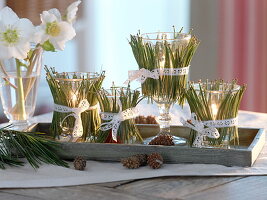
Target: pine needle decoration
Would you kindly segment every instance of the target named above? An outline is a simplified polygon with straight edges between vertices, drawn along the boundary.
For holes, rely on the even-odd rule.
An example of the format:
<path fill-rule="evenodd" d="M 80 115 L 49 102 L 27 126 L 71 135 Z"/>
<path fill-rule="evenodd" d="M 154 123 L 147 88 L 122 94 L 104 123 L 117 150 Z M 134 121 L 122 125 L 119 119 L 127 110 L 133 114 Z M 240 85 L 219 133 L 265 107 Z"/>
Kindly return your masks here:
<path fill-rule="evenodd" d="M 68 164 L 60 159 L 55 152 L 60 149 L 60 144 L 54 141 L 45 138 L 40 134 L 16 131 L 7 129 L 10 127 L 5 127 L 0 129 L 0 168 L 5 170 L 6 165 L 15 166 L 23 166 L 24 162 L 22 162 L 19 158 L 24 156 L 33 168 L 37 168 L 42 164 L 40 163 L 45 163 L 68 167 Z"/>
<path fill-rule="evenodd" d="M 45 67 L 47 74 L 46 78 L 48 83 L 55 103 L 61 105 L 73 108 L 74 107 L 78 107 L 79 103 L 84 99 L 87 99 L 91 107 L 98 103 L 98 99 L 97 95 L 102 85 L 105 76 L 103 71 L 101 74 L 92 73 L 94 74 L 86 73 L 57 73 L 54 68 Z M 86 141 L 95 142 L 97 134 L 98 129 L 101 123 L 101 120 L 99 115 L 99 111 L 97 109 L 93 110 L 88 110 L 82 113 L 81 114 L 82 121 L 83 125 L 83 132 L 82 141 Z M 52 133 L 55 138 L 59 139 L 59 135 L 64 135 L 66 131 L 66 135 L 71 134 L 72 130 L 71 126 L 74 127 L 75 119 L 74 117 L 68 117 L 62 124 L 61 128 L 60 124 L 66 115 L 67 116 L 70 113 L 65 113 L 53 112 L 53 118 L 52 123 L 50 128 Z"/>
<path fill-rule="evenodd" d="M 123 88 L 117 87 L 112 87 L 111 91 L 105 90 L 103 89 L 99 94 L 99 101 L 102 112 L 114 113 L 118 113 L 120 110 L 120 104 L 121 106 L 121 110 L 123 111 L 129 108 L 133 108 L 137 106 L 137 105 L 142 99 L 142 97 L 140 97 L 140 92 L 137 90 L 131 90 L 129 85 L 128 87 Z M 143 140 L 136 125 L 135 126 L 135 122 L 134 117 L 133 119 L 129 119 L 121 122 L 118 132 L 117 137 L 118 142 L 123 143 L 127 143 L 142 142 Z M 113 141 L 111 137 L 111 130 L 103 131 L 100 130 L 98 138 L 98 142 L 105 142 L 112 143 Z M 107 121 L 102 121 L 105 122 Z"/>
<path fill-rule="evenodd" d="M 246 85 L 241 86 L 237 85 L 236 79 L 229 83 L 225 82 L 222 80 L 217 80 L 210 82 L 207 79 L 207 82 L 199 82 L 198 84 L 190 83 L 188 89 L 183 90 L 189 105 L 192 113 L 196 113 L 200 121 L 219 120 L 223 120 L 227 119 L 236 118 L 238 114 L 238 111 L 242 97 L 246 88 Z M 223 142 L 228 141 L 234 145 L 239 145 L 238 129 L 237 125 L 232 127 L 217 128 L 220 134 L 220 139 L 212 139 L 208 138 L 209 144 L 215 146 L 219 146 L 224 145 Z M 190 134 L 190 141 L 191 146 L 195 138 L 196 132 L 192 130 Z M 215 113 L 212 107 L 212 102 L 217 101 L 218 107 Z M 211 93 L 215 91 L 221 91 L 215 94 Z"/>
<path fill-rule="evenodd" d="M 180 43 L 184 40 L 177 40 L 181 37 L 187 37 L 191 35 L 181 33 L 182 28 L 180 32 L 166 33 L 167 34 L 173 34 L 173 40 L 165 40 L 161 37 L 165 37 L 165 33 L 158 33 L 157 39 L 153 39 L 157 42 L 152 43 L 146 34 L 140 35 L 141 34 L 134 35 L 130 35 L 130 39 L 129 43 L 132 49 L 132 51 L 139 67 L 139 69 L 144 68 L 151 71 L 158 68 L 181 68 L 189 66 L 191 62 L 193 56 L 199 44 L 199 40 L 195 36 L 191 36 L 188 43 Z M 178 104 L 182 105 L 184 102 L 184 97 L 181 89 L 186 87 L 187 79 L 187 75 L 175 76 L 161 75 L 158 80 L 149 78 L 142 84 L 142 94 L 150 99 L 154 97 L 158 97 L 166 99 L 170 102 L 178 101 Z M 160 42 L 156 41 L 161 38 Z"/>

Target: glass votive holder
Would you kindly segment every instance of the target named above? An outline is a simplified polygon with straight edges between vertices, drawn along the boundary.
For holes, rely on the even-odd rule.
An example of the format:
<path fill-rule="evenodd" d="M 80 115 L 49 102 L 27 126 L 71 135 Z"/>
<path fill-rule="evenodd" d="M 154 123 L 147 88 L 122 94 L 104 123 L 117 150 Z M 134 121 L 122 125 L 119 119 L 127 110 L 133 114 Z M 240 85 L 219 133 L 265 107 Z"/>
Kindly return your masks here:
<path fill-rule="evenodd" d="M 46 78 L 50 88 L 54 101 L 54 110 L 52 122 L 50 129 L 51 132 L 55 138 L 61 141 L 78 142 L 84 141 L 89 142 L 95 142 L 98 129 L 101 123 L 99 112 L 99 104 L 97 95 L 101 87 L 104 77 L 104 73 L 99 74 L 90 72 L 69 72 L 57 73 L 54 69 L 50 68 L 51 69 L 46 68 L 47 74 Z"/>
<path fill-rule="evenodd" d="M 139 70 L 135 70 L 129 71 L 129 81 L 137 80 L 141 82 L 142 95 L 158 105 L 159 115 L 158 119 L 160 130 L 156 137 L 159 135 L 170 135 L 176 145 L 186 145 L 187 142 L 185 138 L 176 136 L 171 133 L 170 125 L 171 117 L 169 113 L 171 106 L 175 103 L 183 105 L 185 101 L 184 95 L 182 93 L 182 89 L 186 87 L 192 58 L 199 44 L 198 39 L 190 33 L 181 33 L 182 29 L 177 33 L 174 28 L 174 32 L 159 32 L 131 35 L 130 43 L 133 54 L 139 67 Z M 148 144 L 154 137 L 145 138 L 144 144 Z"/>
<path fill-rule="evenodd" d="M 98 136 L 98 142 L 103 143 L 124 143 L 128 144 L 133 143 L 141 143 L 143 140 L 135 123 L 135 118 L 140 114 L 136 107 L 140 100 L 140 92 L 136 90 L 131 90 L 130 87 L 111 87 L 111 89 L 102 89 L 99 94 L 99 101 L 101 109 L 101 114 L 102 122 Z"/>
<path fill-rule="evenodd" d="M 190 136 L 190 143 L 193 147 L 197 145 L 196 140 L 201 140 L 201 144 L 200 147 L 209 147 L 230 148 L 230 144 L 234 146 L 239 145 L 238 126 L 238 111 L 243 94 L 245 90 L 246 86 L 241 86 L 237 84 L 235 79 L 231 82 L 225 82 L 222 80 L 216 80 L 214 81 L 200 82 L 196 84 L 192 83 L 189 84 L 189 89 L 185 90 L 185 94 L 192 113 L 195 113 L 198 119 L 204 126 L 204 128 L 212 127 L 217 129 L 220 135 L 218 136 L 199 133 L 198 131 L 192 130 Z"/>
<path fill-rule="evenodd" d="M 162 74 L 160 74 L 158 79 L 150 78 L 146 79 L 141 85 L 143 95 L 152 98 L 159 98 L 169 102 L 178 101 L 179 103 L 183 103 L 183 99 L 181 93 L 181 88 L 186 86 L 190 63 L 191 59 L 187 59 L 187 62 L 177 61 L 181 58 L 179 55 L 190 56 L 185 54 L 187 53 L 189 47 L 187 47 L 190 43 L 195 51 L 197 47 L 197 42 L 195 38 L 190 34 L 183 33 L 177 32 L 156 32 L 152 33 L 145 33 L 140 36 L 136 36 L 136 40 L 141 39 L 144 51 L 152 51 L 151 55 L 151 59 L 145 58 L 141 56 L 136 56 L 142 53 L 137 47 L 139 46 L 132 41 L 133 52 L 138 63 L 140 68 L 144 68 L 151 71 L 160 69 Z M 176 75 L 174 71 L 175 70 L 179 69 L 187 71 L 187 73 Z"/>

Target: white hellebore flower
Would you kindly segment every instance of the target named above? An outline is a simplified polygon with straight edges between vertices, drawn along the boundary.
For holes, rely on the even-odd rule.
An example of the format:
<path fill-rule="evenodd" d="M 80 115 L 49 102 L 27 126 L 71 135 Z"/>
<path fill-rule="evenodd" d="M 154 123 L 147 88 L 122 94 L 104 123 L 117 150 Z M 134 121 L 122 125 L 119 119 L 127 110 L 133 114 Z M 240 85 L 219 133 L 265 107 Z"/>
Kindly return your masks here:
<path fill-rule="evenodd" d="M 8 59 L 14 57 L 12 58 L 22 59 L 26 58 L 29 51 L 31 47 L 30 43 L 32 42 L 33 37 L 35 30 L 33 25 L 31 21 L 27 19 L 24 18 L 20 19 L 13 11 L 13 10 L 8 7 L 4 7 L 0 12 L 0 59 Z"/>
<path fill-rule="evenodd" d="M 57 9 L 52 9 L 48 11 L 44 11 L 41 15 L 41 19 L 42 23 L 41 24 L 39 28 L 38 26 L 38 32 L 37 34 L 40 38 L 40 43 L 42 44 L 48 40 L 56 49 L 60 50 L 64 50 L 65 44 L 66 42 L 70 40 L 76 35 L 75 31 L 73 27 L 70 23 L 61 20 L 61 15 Z"/>
<path fill-rule="evenodd" d="M 81 2 L 80 0 L 79 0 L 75 2 L 74 2 L 68 6 L 66 16 L 66 21 L 70 22 L 68 23 L 72 23 L 74 22 L 76 18 L 76 14 L 78 10 L 78 7 Z"/>

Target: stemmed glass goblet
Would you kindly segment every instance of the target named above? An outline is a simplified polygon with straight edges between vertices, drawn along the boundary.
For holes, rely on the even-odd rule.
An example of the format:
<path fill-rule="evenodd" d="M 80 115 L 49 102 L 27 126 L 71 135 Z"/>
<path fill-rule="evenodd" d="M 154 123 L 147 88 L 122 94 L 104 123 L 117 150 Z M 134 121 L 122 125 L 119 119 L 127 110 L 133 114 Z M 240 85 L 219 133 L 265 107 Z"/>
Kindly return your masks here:
<path fill-rule="evenodd" d="M 170 124 L 171 118 L 169 112 L 172 105 L 177 102 L 181 106 L 184 102 L 184 96 L 181 91 L 186 87 L 190 62 L 199 42 L 195 37 L 188 34 L 177 32 L 157 32 L 155 33 L 147 33 L 135 36 L 131 36 L 130 44 L 134 55 L 139 67 L 139 72 L 144 70 L 146 74 L 142 74 L 143 82 L 141 86 L 143 95 L 157 103 L 160 115 L 158 119 L 160 128 L 159 134 L 168 134 L 173 136 L 173 142 L 177 145 L 182 145 L 186 144 L 186 139 L 172 135 L 170 129 Z M 148 138 L 143 142 L 146 144 L 150 142 L 152 138 Z"/>

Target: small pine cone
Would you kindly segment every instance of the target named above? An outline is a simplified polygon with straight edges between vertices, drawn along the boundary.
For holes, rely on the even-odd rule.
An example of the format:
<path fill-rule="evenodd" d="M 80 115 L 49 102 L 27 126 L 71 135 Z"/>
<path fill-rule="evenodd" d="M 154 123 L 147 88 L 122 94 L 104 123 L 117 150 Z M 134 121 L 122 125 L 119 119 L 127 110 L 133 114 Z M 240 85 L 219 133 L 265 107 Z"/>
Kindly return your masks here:
<path fill-rule="evenodd" d="M 137 155 L 133 155 L 138 158 L 140 165 L 140 166 L 144 166 L 147 165 L 147 155 L 145 154 L 135 154 Z"/>
<path fill-rule="evenodd" d="M 140 124 L 147 124 L 147 120 L 145 116 L 140 116 Z"/>
<path fill-rule="evenodd" d="M 74 167 L 76 170 L 80 170 L 83 171 L 85 169 L 86 165 L 86 160 L 81 156 L 77 156 L 74 160 L 73 165 L 74 163 Z"/>
<path fill-rule="evenodd" d="M 140 116 L 137 116 L 135 119 L 135 123 L 138 124 L 140 124 Z"/>
<path fill-rule="evenodd" d="M 158 124 L 157 120 L 156 120 L 154 116 L 153 119 L 151 121 L 152 124 Z"/>
<path fill-rule="evenodd" d="M 148 124 L 157 124 L 157 121 L 156 121 L 154 116 L 147 116 L 147 120 Z"/>
<path fill-rule="evenodd" d="M 122 163 L 124 167 L 131 169 L 135 169 L 140 167 L 140 162 L 138 158 L 139 157 L 133 156 L 127 158 L 121 159 L 121 163 Z"/>
<path fill-rule="evenodd" d="M 148 145 L 161 145 L 170 146 L 174 145 L 173 138 L 171 135 L 167 134 L 162 134 L 156 137 L 148 143 L 150 144 Z"/>
<path fill-rule="evenodd" d="M 163 163 L 163 159 L 161 155 L 158 153 L 153 153 L 149 155 L 148 154 L 147 161 L 148 165 L 152 168 L 154 169 L 158 169 L 162 167 Z"/>

